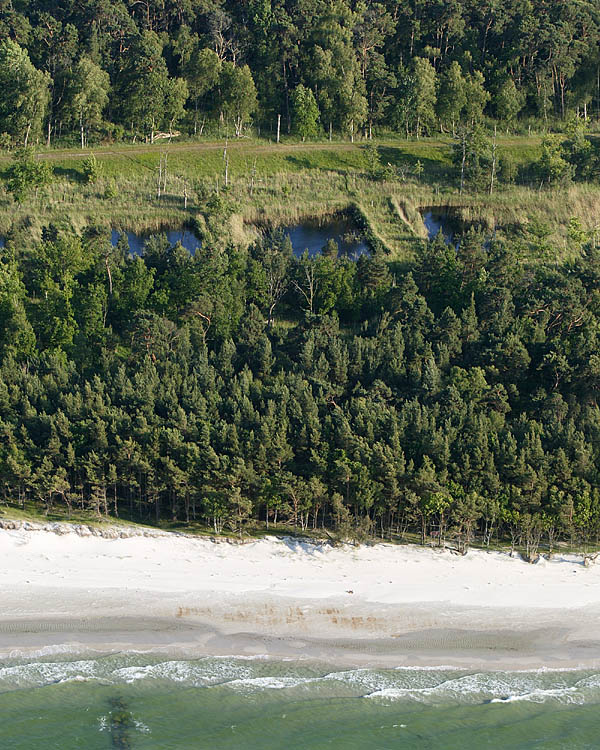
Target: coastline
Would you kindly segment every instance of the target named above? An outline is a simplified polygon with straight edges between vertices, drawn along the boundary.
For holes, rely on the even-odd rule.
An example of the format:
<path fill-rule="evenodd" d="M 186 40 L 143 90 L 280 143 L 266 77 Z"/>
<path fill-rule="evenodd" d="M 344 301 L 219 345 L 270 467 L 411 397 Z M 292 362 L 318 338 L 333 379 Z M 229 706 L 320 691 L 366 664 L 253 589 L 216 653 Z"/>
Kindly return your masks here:
<path fill-rule="evenodd" d="M 118 527 L 102 531 L 103 537 L 74 527 L 27 525 L 32 528 L 0 529 L 0 659 L 78 652 L 149 651 L 192 658 L 202 655 L 304 659 L 361 667 L 440 667 L 499 670 L 600 668 L 600 566 L 584 567 L 580 559 L 564 555 L 532 566 L 505 553 L 472 550 L 465 558 L 430 548 L 384 544 L 335 547 L 274 537 L 238 544 L 167 533 Z"/>

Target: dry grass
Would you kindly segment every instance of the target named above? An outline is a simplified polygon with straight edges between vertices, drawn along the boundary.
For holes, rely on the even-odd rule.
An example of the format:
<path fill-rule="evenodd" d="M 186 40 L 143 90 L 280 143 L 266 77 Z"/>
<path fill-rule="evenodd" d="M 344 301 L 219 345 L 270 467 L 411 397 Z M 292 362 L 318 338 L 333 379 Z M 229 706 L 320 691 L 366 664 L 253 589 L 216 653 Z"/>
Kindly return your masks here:
<path fill-rule="evenodd" d="M 566 247 L 566 227 L 570 218 L 579 217 L 585 229 L 594 231 L 600 210 L 600 188 L 592 185 L 576 185 L 548 192 L 521 186 L 502 186 L 492 195 L 459 193 L 450 163 L 449 140 L 393 141 L 380 144 L 381 161 L 394 165 L 398 176 L 387 181 L 375 181 L 366 174 L 364 152 L 360 144 L 336 143 L 273 145 L 260 140 L 229 143 L 229 188 L 226 196 L 235 213 L 228 225 L 231 240 L 242 245 L 256 237 L 256 224 L 282 225 L 295 223 L 306 217 L 324 216 L 356 204 L 367 220 L 373 232 L 397 260 L 409 260 L 418 251 L 426 234 L 419 209 L 430 206 L 448 207 L 466 222 L 480 223 L 489 228 L 523 225 L 533 220 L 550 226 L 553 242 L 561 254 Z M 156 189 L 158 159 L 165 145 L 113 147 L 95 151 L 104 173 L 96 185 L 84 185 L 81 170 L 84 153 L 78 150 L 49 152 L 44 158 L 52 159 L 56 169 L 56 179 L 44 196 L 32 197 L 21 205 L 15 204 L 10 196 L 0 190 L 0 235 L 16 227 L 38 238 L 42 227 L 52 222 L 71 226 L 78 231 L 91 224 L 138 232 L 179 226 L 196 221 L 201 227 L 208 197 L 223 188 L 223 143 L 188 143 L 169 146 L 169 172 L 166 194 L 157 200 Z M 513 137 L 501 140 L 501 147 L 521 163 L 535 157 L 539 140 Z M 414 174 L 413 165 L 419 160 L 425 170 L 418 180 Z M 183 195 L 186 184 L 189 198 L 186 210 Z M 114 187 L 114 197 L 106 197 Z"/>

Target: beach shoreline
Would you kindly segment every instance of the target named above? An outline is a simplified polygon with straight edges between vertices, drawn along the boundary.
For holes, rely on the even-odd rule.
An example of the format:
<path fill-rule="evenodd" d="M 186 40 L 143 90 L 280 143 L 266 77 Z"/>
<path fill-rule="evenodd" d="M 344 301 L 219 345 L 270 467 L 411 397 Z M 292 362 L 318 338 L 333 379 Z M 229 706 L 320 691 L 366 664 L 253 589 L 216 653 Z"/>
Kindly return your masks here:
<path fill-rule="evenodd" d="M 63 524 L 59 534 L 47 527 L 0 529 L 0 660 L 42 653 L 148 651 L 190 657 L 236 655 L 252 658 L 305 659 L 358 667 L 437 667 L 444 665 L 466 669 L 507 670 L 599 668 L 600 664 L 600 566 L 583 567 L 580 559 L 564 555 L 532 566 L 505 553 L 472 550 L 465 558 L 428 548 L 384 544 L 342 547 L 271 537 L 240 545 L 182 535 L 121 529 L 105 536 L 81 535 Z"/>

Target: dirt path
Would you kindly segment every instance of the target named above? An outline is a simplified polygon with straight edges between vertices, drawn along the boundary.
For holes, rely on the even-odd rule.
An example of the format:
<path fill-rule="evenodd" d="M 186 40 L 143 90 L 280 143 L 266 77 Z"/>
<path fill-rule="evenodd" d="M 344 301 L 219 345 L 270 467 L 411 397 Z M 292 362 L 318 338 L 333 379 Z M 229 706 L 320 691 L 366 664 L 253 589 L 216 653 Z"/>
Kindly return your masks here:
<path fill-rule="evenodd" d="M 97 147 L 84 150 L 78 149 L 60 149 L 40 153 L 39 158 L 46 160 L 76 160 L 88 157 L 92 150 L 98 157 L 108 156 L 132 158 L 140 154 L 159 153 L 167 148 L 170 153 L 208 153 L 222 150 L 225 144 L 224 140 L 196 143 L 186 142 L 182 143 L 162 141 L 154 144 L 125 144 L 108 147 Z M 360 142 L 281 143 L 249 141 L 245 139 L 227 141 L 227 148 L 232 151 L 243 151 L 249 154 L 311 152 L 336 151 L 347 152 L 361 149 L 366 143 Z M 445 140 L 436 138 L 417 141 L 383 140 L 377 141 L 377 145 L 386 148 L 394 148 L 412 153 L 423 151 L 433 148 L 447 148 L 451 143 L 451 139 Z M 511 147 L 521 147 L 526 148 L 537 145 L 541 139 L 535 136 L 530 138 L 506 137 L 499 139 L 500 145 Z M 0 162 L 10 160 L 11 154 L 0 154 Z"/>
<path fill-rule="evenodd" d="M 130 157 L 138 154 L 157 153 L 168 149 L 170 153 L 199 152 L 209 152 L 222 150 L 225 144 L 225 140 L 200 143 L 182 143 L 128 144 L 120 146 L 91 148 L 83 151 L 79 149 L 61 149 L 40 153 L 39 158 L 51 160 L 61 160 L 80 159 L 88 157 L 92 150 L 98 157 L 107 156 L 125 156 Z M 281 144 L 249 142 L 242 140 L 236 141 L 229 141 L 227 145 L 228 150 L 243 151 L 250 153 L 283 153 L 329 151 L 347 151 L 359 150 L 365 143 L 342 143 L 338 142 Z M 447 146 L 447 142 L 435 140 L 429 140 L 420 142 L 378 141 L 378 146 L 404 148 L 409 145 L 411 151 L 426 148 Z M 6 160 L 11 158 L 9 154 L 2 154 L 0 160 Z"/>

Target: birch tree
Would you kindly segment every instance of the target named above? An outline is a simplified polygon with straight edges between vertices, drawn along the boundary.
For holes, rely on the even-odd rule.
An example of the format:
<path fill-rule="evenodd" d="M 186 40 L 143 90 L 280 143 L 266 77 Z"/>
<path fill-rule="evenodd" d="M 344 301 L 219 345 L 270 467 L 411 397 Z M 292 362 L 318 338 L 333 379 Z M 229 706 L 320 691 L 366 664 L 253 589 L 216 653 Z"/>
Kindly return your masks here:
<path fill-rule="evenodd" d="M 456 128 L 461 118 L 466 102 L 466 83 L 460 66 L 458 62 L 454 61 L 440 80 L 436 109 L 442 131 L 446 128 L 451 129 L 453 136 L 456 134 Z"/>
<path fill-rule="evenodd" d="M 414 73 L 415 97 L 416 123 L 416 134 L 418 138 L 423 131 L 428 132 L 433 126 L 435 119 L 436 89 L 436 75 L 435 70 L 429 61 L 423 58 L 415 58 L 413 63 Z"/>
<path fill-rule="evenodd" d="M 110 86 L 109 75 L 86 56 L 82 56 L 75 67 L 69 86 L 69 102 L 68 109 L 72 119 L 79 126 L 81 149 L 85 147 L 89 130 L 99 126 L 102 121 L 102 114 L 108 103 L 108 94 Z"/>
<path fill-rule="evenodd" d="M 49 88 L 51 80 L 49 75 L 39 70 L 31 63 L 28 53 L 15 42 L 7 39 L 0 43 L 0 131 L 7 133 L 27 146 L 30 139 L 40 135 L 49 100 Z"/>
<path fill-rule="evenodd" d="M 216 52 L 208 48 L 200 48 L 196 46 L 191 54 L 188 62 L 182 66 L 182 73 L 187 83 L 189 94 L 194 106 L 194 133 L 198 133 L 198 116 L 200 100 L 210 91 L 214 89 L 219 80 L 222 64 L 220 59 Z M 200 127 L 201 134 L 204 127 Z"/>
<path fill-rule="evenodd" d="M 233 124 L 236 137 L 241 137 L 252 115 L 256 112 L 258 105 L 256 89 L 250 69 L 247 65 L 237 68 L 233 63 L 225 62 L 222 67 L 219 83 L 219 87 L 221 94 L 220 104 L 223 117 Z"/>

